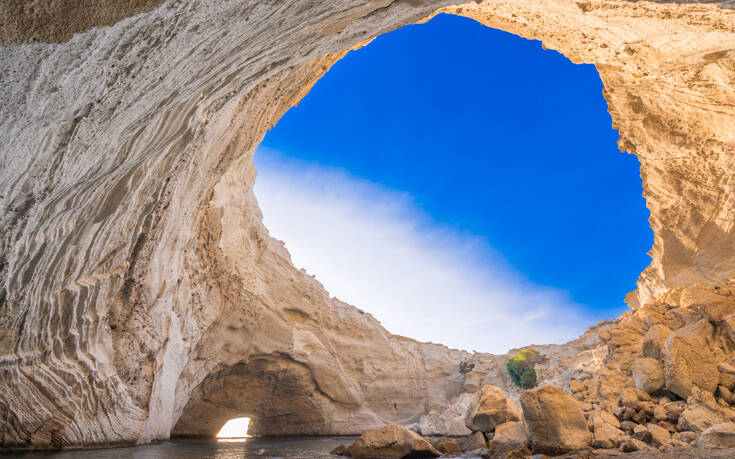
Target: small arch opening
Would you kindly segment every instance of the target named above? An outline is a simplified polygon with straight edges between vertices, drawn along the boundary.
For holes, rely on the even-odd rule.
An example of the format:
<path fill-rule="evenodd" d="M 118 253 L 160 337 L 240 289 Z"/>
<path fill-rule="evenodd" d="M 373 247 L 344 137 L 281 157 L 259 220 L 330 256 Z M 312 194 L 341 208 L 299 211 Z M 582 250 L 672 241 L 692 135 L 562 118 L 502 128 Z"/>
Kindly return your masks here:
<path fill-rule="evenodd" d="M 249 430 L 251 419 L 248 417 L 239 417 L 228 420 L 222 427 L 217 434 L 216 437 L 219 441 L 244 441 L 250 437 Z"/>

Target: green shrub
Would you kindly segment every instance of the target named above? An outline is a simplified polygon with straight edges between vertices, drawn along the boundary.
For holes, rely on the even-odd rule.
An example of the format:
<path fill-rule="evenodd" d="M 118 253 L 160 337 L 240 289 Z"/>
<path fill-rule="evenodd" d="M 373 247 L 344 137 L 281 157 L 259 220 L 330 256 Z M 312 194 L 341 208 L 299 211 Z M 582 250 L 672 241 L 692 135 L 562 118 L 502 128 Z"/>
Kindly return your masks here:
<path fill-rule="evenodd" d="M 473 370 L 475 368 L 475 364 L 469 362 L 465 360 L 464 360 L 459 363 L 459 372 L 462 374 L 466 374 Z"/>
<path fill-rule="evenodd" d="M 533 349 L 528 348 L 523 350 L 518 354 L 509 358 L 506 365 L 509 372 L 514 382 L 521 387 L 525 389 L 531 388 L 535 386 L 537 382 L 537 376 L 533 366 L 537 363 L 541 362 L 545 357 Z"/>

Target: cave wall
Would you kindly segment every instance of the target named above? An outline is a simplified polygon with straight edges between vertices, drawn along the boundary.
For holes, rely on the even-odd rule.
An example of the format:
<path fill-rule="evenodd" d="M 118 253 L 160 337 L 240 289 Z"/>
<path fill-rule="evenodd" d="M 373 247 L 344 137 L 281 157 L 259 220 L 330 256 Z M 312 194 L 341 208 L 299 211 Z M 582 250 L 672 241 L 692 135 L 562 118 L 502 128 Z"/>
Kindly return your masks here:
<path fill-rule="evenodd" d="M 448 1 L 396 1 L 264 2 L 241 0 L 193 2 L 171 0 L 154 9 L 156 2 L 142 2 L 108 17 L 100 11 L 40 39 L 65 42 L 14 44 L 35 37 L 46 21 L 59 25 L 57 16 L 24 11 L 1 15 L 0 84 L 0 261 L 0 441 L 4 447 L 96 446 L 122 442 L 143 443 L 177 434 L 207 434 L 231 412 L 218 388 L 224 380 L 239 379 L 244 387 L 262 387 L 265 377 L 293 381 L 293 398 L 270 397 L 304 409 L 281 422 L 245 397 L 236 409 L 263 413 L 256 425 L 261 433 L 352 433 L 386 422 L 416 422 L 420 414 L 445 405 L 462 390 L 455 365 L 468 354 L 388 334 L 372 316 L 332 298 L 316 280 L 294 268 L 282 244 L 267 235 L 252 189 L 256 174 L 251 154 L 265 133 L 343 53 L 401 25 L 418 22 L 440 11 L 465 15 L 493 27 L 538 40 L 575 61 L 596 64 L 622 149 L 638 155 L 655 240 L 651 262 L 628 301 L 634 307 L 659 298 L 674 286 L 727 281 L 732 276 L 734 206 L 731 188 L 735 126 L 735 13 L 718 5 L 611 1 L 508 1 L 450 6 Z M 560 351 L 567 359 L 600 343 L 591 337 Z M 30 22 L 9 36 L 8 16 L 18 23 Z M 477 354 L 475 358 L 492 370 L 496 358 Z M 293 432 L 298 420 L 310 419 L 308 432 Z M 137 13 L 105 28 L 89 28 Z M 89 5 L 68 1 L 66 12 Z M 199 420 L 204 412 L 213 419 L 204 426 Z"/>

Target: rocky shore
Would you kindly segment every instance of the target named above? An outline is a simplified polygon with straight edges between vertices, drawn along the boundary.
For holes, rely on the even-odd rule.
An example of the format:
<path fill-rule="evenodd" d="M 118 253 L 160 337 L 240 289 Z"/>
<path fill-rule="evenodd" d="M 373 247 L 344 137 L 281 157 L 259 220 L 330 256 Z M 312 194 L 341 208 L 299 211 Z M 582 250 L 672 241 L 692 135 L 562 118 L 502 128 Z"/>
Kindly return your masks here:
<path fill-rule="evenodd" d="M 467 435 L 434 436 L 420 425 L 414 427 L 417 432 L 395 425 L 367 432 L 353 444 L 336 452 L 353 457 L 430 457 L 462 455 L 497 458 L 519 458 L 533 455 L 575 457 L 613 457 L 626 453 L 636 453 L 633 457 L 727 457 L 735 452 L 735 415 L 733 391 L 735 387 L 735 292 L 730 284 L 716 287 L 691 287 L 677 290 L 660 302 L 647 305 L 589 333 L 596 333 L 605 344 L 604 366 L 597 371 L 571 378 L 562 388 L 546 385 L 521 392 L 518 405 L 502 389 L 491 384 L 469 385 L 469 401 L 462 410 L 454 410 L 446 423 L 453 426 L 448 432 L 461 433 L 455 422 L 461 417 Z M 471 381 L 474 375 L 469 371 L 464 378 Z"/>

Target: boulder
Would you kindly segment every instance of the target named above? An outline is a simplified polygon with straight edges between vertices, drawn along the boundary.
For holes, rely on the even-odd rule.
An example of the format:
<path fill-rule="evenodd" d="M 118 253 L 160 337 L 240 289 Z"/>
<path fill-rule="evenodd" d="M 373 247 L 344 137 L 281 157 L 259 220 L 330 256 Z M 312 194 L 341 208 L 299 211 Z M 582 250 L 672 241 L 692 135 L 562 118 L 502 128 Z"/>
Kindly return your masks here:
<path fill-rule="evenodd" d="M 719 385 L 717 389 L 717 396 L 719 397 L 729 404 L 733 404 L 733 397 L 732 393 L 727 387 L 720 385 Z"/>
<path fill-rule="evenodd" d="M 650 445 L 658 448 L 665 445 L 670 441 L 671 437 L 670 432 L 664 428 L 660 426 L 655 424 L 649 423 L 646 427 L 651 436 L 649 443 Z"/>
<path fill-rule="evenodd" d="M 441 452 L 434 448 L 429 440 L 416 433 L 396 424 L 389 424 L 380 429 L 368 431 L 362 434 L 356 441 L 346 448 L 345 454 L 356 458 L 373 458 L 377 457 L 390 458 L 417 457 L 439 457 Z"/>
<path fill-rule="evenodd" d="M 727 388 L 732 391 L 735 390 L 735 374 L 725 373 L 720 373 L 718 383 L 722 386 Z"/>
<path fill-rule="evenodd" d="M 466 427 L 473 431 L 479 431 L 489 433 L 494 431 L 496 426 L 511 421 L 520 421 L 521 415 L 515 403 L 509 399 L 501 388 L 490 385 L 485 385 L 480 388 L 472 397 L 465 421 Z"/>
<path fill-rule="evenodd" d="M 713 396 L 707 392 L 700 391 L 691 396 L 687 401 L 687 407 L 680 415 L 677 426 L 680 431 L 692 431 L 696 433 L 700 433 L 712 426 L 718 424 L 728 421 L 726 414 L 717 404 Z"/>
<path fill-rule="evenodd" d="M 569 385 L 571 393 L 575 394 L 580 393 L 586 391 L 586 386 L 580 381 L 576 379 L 571 379 Z"/>
<path fill-rule="evenodd" d="M 347 447 L 344 445 L 339 445 L 330 452 L 330 454 L 334 455 L 338 455 L 340 456 L 345 455 L 345 454 Z"/>
<path fill-rule="evenodd" d="M 625 434 L 621 429 L 621 425 L 617 418 L 611 414 L 605 411 L 596 411 L 591 413 L 590 417 L 593 433 L 593 437 L 592 446 L 596 448 L 602 448 L 607 449 L 619 446 L 620 440 Z"/>
<path fill-rule="evenodd" d="M 437 439 L 432 439 L 432 445 L 439 451 L 443 454 L 461 454 L 462 452 L 461 446 L 459 440 L 453 438 L 445 437 L 441 437 Z"/>
<path fill-rule="evenodd" d="M 496 427 L 494 435 L 490 443 L 490 449 L 504 449 L 513 446 L 528 446 L 528 437 L 524 426 L 522 422 L 511 421 L 502 424 Z"/>
<path fill-rule="evenodd" d="M 658 324 L 652 326 L 643 338 L 641 344 L 643 356 L 649 358 L 660 360 L 662 359 L 663 355 L 662 351 L 667 338 L 672 332 L 672 330 L 664 325 Z"/>
<path fill-rule="evenodd" d="M 681 414 L 687 407 L 685 401 L 674 401 L 663 404 L 663 408 L 665 412 L 665 420 L 673 423 L 677 423 L 679 419 Z"/>
<path fill-rule="evenodd" d="M 665 381 L 666 388 L 673 393 L 685 399 L 690 396 L 696 387 L 714 394 L 719 381 L 719 372 L 710 344 L 714 329 L 709 320 L 703 319 L 671 333 L 665 342 L 663 353 Z"/>
<path fill-rule="evenodd" d="M 460 444 L 462 451 L 472 451 L 487 448 L 487 443 L 484 434 L 481 432 L 476 432 L 471 435 L 466 436 L 460 439 Z"/>
<path fill-rule="evenodd" d="M 672 436 L 672 437 L 677 439 L 680 441 L 690 444 L 694 442 L 700 436 L 696 433 L 691 431 L 682 431 L 677 434 L 673 435 Z"/>
<path fill-rule="evenodd" d="M 731 422 L 726 422 L 724 423 L 717 424 L 705 430 L 693 443 L 694 446 L 700 448 L 735 448 L 735 423 Z"/>
<path fill-rule="evenodd" d="M 735 366 L 725 362 L 721 362 L 717 364 L 718 371 L 721 373 L 735 375 Z"/>
<path fill-rule="evenodd" d="M 662 365 L 658 360 L 651 358 L 639 358 L 634 361 L 632 367 L 632 375 L 636 388 L 648 394 L 652 394 L 658 392 L 664 387 L 665 381 L 664 373 Z"/>
<path fill-rule="evenodd" d="M 588 427 L 580 402 L 570 395 L 553 386 L 547 386 L 539 388 L 527 390 L 521 394 L 520 400 L 523 411 L 523 417 L 528 430 L 530 440 L 534 453 L 547 454 L 559 454 L 588 447 L 592 440 L 592 435 Z"/>
<path fill-rule="evenodd" d="M 639 451 L 644 449 L 648 446 L 643 442 L 634 438 L 630 438 L 621 444 L 620 451 L 625 452 L 632 452 Z"/>

